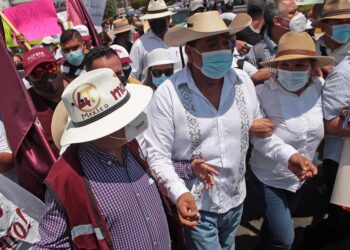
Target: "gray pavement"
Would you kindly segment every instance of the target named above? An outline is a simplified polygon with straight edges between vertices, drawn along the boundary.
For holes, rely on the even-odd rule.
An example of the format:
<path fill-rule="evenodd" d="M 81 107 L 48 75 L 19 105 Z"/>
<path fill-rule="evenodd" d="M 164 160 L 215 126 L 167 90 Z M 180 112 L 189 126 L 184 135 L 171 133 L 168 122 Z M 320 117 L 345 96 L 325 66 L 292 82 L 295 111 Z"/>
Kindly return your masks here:
<path fill-rule="evenodd" d="M 306 226 L 313 224 L 316 224 L 326 217 L 327 202 L 326 198 L 317 192 L 317 180 L 312 180 L 306 183 L 303 197 L 299 207 L 293 219 L 295 227 L 295 241 L 293 246 L 293 250 L 298 250 L 303 237 L 303 232 Z M 245 203 L 244 212 L 241 224 L 238 230 L 236 240 L 236 250 L 253 250 L 258 241 L 258 235 L 262 221 L 255 206 L 254 200 L 250 192 L 249 183 L 249 179 L 247 179 L 247 186 L 248 194 Z M 322 250 L 350 250 L 350 243 L 345 244 L 334 247 L 323 248 Z"/>

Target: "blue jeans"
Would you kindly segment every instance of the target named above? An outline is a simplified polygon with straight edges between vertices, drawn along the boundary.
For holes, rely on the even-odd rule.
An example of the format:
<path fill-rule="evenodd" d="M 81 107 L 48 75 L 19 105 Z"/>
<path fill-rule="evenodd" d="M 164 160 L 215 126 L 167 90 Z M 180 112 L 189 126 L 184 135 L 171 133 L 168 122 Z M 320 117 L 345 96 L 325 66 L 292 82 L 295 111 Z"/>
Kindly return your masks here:
<path fill-rule="evenodd" d="M 235 250 L 235 235 L 241 220 L 243 209 L 243 204 L 242 204 L 222 214 L 212 213 L 213 212 L 200 211 L 201 217 L 199 223 L 195 229 L 185 228 L 186 242 L 187 249 L 200 249 L 217 250 L 221 249 L 230 250 Z"/>
<path fill-rule="evenodd" d="M 294 213 L 300 201 L 302 194 L 302 188 L 295 193 L 282 189 L 272 187 L 263 183 L 252 173 L 252 178 L 251 187 L 253 195 L 256 201 L 256 206 L 264 220 L 261 228 L 260 235 L 259 249 L 276 250 L 287 250 L 291 249 L 294 239 L 294 227 L 291 213 Z"/>

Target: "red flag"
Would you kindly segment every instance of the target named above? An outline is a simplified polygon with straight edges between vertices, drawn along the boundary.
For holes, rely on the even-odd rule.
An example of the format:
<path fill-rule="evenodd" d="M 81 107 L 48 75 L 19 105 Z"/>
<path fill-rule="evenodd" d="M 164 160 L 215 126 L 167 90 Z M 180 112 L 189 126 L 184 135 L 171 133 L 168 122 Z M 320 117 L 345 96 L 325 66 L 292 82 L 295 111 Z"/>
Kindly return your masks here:
<path fill-rule="evenodd" d="M 0 91 L 1 95 L 0 102 L 0 111 L 3 115 L 4 123 L 10 146 L 14 155 L 16 171 L 19 182 L 25 188 L 40 198 L 43 198 L 43 193 L 41 187 L 41 183 L 46 176 L 50 168 L 56 159 L 48 143 L 45 138 L 44 133 L 40 126 L 36 121 L 37 117 L 37 113 L 34 107 L 31 99 L 8 53 L 3 39 L 0 39 Z"/>
<path fill-rule="evenodd" d="M 66 0 L 67 19 L 73 22 L 74 25 L 78 25 L 81 24 L 86 25 L 89 30 L 93 46 L 99 46 L 100 44 L 100 40 L 96 30 L 86 9 L 84 5 L 81 0 Z"/>

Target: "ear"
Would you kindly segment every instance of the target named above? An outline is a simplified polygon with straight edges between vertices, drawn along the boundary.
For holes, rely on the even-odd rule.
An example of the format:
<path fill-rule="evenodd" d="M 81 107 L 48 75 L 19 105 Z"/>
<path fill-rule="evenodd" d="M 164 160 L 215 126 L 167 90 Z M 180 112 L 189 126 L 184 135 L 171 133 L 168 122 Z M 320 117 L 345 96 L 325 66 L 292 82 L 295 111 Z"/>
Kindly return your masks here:
<path fill-rule="evenodd" d="M 274 16 L 273 19 L 273 21 L 274 25 L 279 26 L 281 26 L 282 25 L 280 21 L 280 18 L 278 16 Z"/>
<path fill-rule="evenodd" d="M 185 52 L 188 58 L 188 62 L 192 63 L 193 61 L 193 51 L 190 47 L 189 45 L 185 45 Z"/>

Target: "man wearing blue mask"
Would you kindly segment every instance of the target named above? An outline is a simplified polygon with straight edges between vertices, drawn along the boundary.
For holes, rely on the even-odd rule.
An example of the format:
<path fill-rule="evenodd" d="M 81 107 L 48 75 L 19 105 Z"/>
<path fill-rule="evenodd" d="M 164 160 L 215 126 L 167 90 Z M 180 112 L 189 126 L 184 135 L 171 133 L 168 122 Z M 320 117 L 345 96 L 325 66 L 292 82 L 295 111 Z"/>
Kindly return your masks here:
<path fill-rule="evenodd" d="M 88 52 L 86 45 L 81 35 L 77 30 L 73 29 L 68 29 L 63 32 L 60 38 L 61 51 L 64 57 L 60 62 L 61 66 L 61 70 L 64 76 L 70 80 L 72 80 L 79 76 L 83 72 L 85 72 L 85 64 L 84 62 L 85 56 Z"/>
<path fill-rule="evenodd" d="M 235 234 L 240 222 L 246 192 L 244 176 L 245 172 L 245 159 L 249 144 L 249 138 L 254 120 L 261 117 L 254 85 L 248 75 L 242 71 L 231 67 L 233 58 L 230 41 L 230 37 L 250 24 L 238 22 L 228 28 L 216 10 L 202 13 L 198 13 L 188 18 L 187 27 L 175 26 L 164 35 L 166 44 L 173 47 L 184 46 L 188 59 L 187 65 L 162 83 L 155 92 L 147 111 L 150 123 L 149 129 L 144 132 L 147 159 L 153 172 L 160 184 L 164 186 L 171 201 L 176 204 L 181 223 L 186 226 L 185 230 L 187 249 L 235 249 Z M 288 160 L 288 152 L 282 150 L 273 155 Z M 276 141 L 272 144 L 263 145 L 265 149 L 271 150 L 281 142 Z"/>
<path fill-rule="evenodd" d="M 339 64 L 342 60 L 346 57 L 350 50 L 350 3 L 347 1 L 325 1 L 325 3 L 319 19 L 314 22 L 313 26 L 317 28 L 321 28 L 324 34 L 316 43 L 317 53 L 320 55 L 329 56 L 333 56 L 335 59 L 335 65 Z M 328 68 L 328 71 L 323 73 L 329 73 L 332 68 Z"/>

